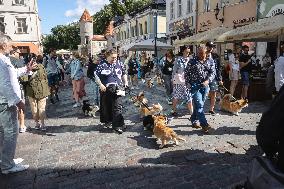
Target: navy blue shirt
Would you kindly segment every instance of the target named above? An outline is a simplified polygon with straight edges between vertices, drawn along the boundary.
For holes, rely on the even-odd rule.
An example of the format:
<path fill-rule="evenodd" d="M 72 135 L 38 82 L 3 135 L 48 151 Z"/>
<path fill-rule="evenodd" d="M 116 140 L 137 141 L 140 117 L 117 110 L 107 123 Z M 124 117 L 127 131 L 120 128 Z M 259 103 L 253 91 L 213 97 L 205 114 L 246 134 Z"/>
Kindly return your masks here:
<path fill-rule="evenodd" d="M 106 87 L 111 84 L 122 85 L 122 75 L 124 75 L 126 74 L 124 65 L 122 63 L 118 61 L 115 63 L 111 64 L 106 61 L 107 60 L 102 60 L 99 65 L 98 65 L 96 70 L 96 74 L 100 79 L 103 85 L 107 86 Z"/>

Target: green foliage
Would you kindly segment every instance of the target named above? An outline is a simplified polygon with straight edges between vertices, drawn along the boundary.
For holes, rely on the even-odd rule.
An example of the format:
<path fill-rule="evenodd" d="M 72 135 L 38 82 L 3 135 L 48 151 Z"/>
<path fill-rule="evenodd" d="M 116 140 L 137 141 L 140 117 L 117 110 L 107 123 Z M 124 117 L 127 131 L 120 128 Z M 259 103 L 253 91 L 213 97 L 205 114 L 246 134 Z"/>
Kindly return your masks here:
<path fill-rule="evenodd" d="M 73 24 L 63 25 L 59 25 L 51 29 L 51 34 L 47 35 L 43 40 L 44 52 L 46 52 L 50 49 L 52 48 L 61 49 L 67 49 L 74 50 L 78 48 L 77 45 L 81 44 L 80 43 L 80 28 L 78 23 L 71 23 Z"/>
<path fill-rule="evenodd" d="M 140 8 L 144 7 L 152 2 L 152 0 L 122 0 L 124 1 L 116 0 L 110 0 L 110 4 L 109 5 L 105 5 L 101 10 L 93 15 L 94 25 L 94 33 L 103 35 L 110 21 L 116 16 L 123 16 L 127 13 L 128 14 L 135 11 Z"/>

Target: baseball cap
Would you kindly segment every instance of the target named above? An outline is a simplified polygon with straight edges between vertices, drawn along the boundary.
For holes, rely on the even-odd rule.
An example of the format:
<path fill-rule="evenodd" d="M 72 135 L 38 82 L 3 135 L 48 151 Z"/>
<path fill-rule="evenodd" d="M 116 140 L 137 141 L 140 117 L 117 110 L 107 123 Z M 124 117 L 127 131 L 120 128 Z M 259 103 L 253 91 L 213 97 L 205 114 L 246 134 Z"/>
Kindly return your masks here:
<path fill-rule="evenodd" d="M 215 47 L 215 44 L 211 41 L 210 41 L 206 43 L 206 46 L 209 47 Z"/>

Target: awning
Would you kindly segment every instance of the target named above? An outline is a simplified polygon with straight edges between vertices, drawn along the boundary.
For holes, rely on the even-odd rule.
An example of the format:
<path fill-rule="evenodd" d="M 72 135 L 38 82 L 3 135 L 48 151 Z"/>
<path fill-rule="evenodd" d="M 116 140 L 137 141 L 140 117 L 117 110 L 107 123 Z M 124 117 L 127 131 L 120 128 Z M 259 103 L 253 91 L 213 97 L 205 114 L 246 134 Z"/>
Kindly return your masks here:
<path fill-rule="evenodd" d="M 216 39 L 222 34 L 232 29 L 233 28 L 222 27 L 218 27 L 216 28 L 191 36 L 184 39 L 175 41 L 174 44 L 175 46 L 189 44 L 196 44 L 205 43 L 209 41 L 217 42 L 221 42 Z"/>
<path fill-rule="evenodd" d="M 56 51 L 56 54 L 71 54 L 71 52 L 67 50 L 63 49 Z"/>
<path fill-rule="evenodd" d="M 222 41 L 228 42 L 241 41 L 266 41 L 274 39 L 276 39 L 278 35 L 283 34 L 284 32 L 284 15 L 281 14 L 276 16 L 262 19 L 257 22 L 234 29 L 230 31 L 226 32 L 220 36 L 217 40 Z"/>
<path fill-rule="evenodd" d="M 145 40 L 134 44 L 130 47 L 129 47 L 128 51 L 154 51 L 155 49 L 155 40 L 153 39 L 147 39 L 149 40 Z M 174 47 L 168 44 L 158 41 L 157 40 L 156 47 L 157 45 L 157 50 L 159 51 L 163 50 L 174 49 Z"/>

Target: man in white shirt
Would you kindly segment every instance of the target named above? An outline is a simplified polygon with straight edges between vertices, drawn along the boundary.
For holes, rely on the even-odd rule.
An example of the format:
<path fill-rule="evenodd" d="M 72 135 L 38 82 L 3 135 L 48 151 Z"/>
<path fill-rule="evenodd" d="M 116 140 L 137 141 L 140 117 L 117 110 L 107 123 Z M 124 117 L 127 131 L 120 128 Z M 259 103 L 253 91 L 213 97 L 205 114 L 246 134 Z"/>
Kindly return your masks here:
<path fill-rule="evenodd" d="M 281 48 L 282 55 L 280 55 L 280 56 L 275 62 L 275 83 L 276 91 L 279 92 L 281 87 L 283 86 L 284 82 L 284 52 L 283 54 L 284 50 L 284 45 L 282 45 Z"/>
<path fill-rule="evenodd" d="M 12 65 L 9 57 L 4 55 L 7 54 L 12 50 L 11 38 L 5 35 L 0 35 L 0 121 L 0 161 L 2 174 L 6 174 L 13 173 L 26 170 L 30 166 L 19 164 L 24 160 L 20 158 L 13 160 L 15 153 L 16 146 L 17 140 L 18 128 L 17 111 L 25 108 L 25 105 L 21 98 L 21 93 L 20 86 L 18 82 L 18 77 L 22 76 L 32 70 L 35 66 L 30 63 L 25 67 L 17 69 Z"/>

